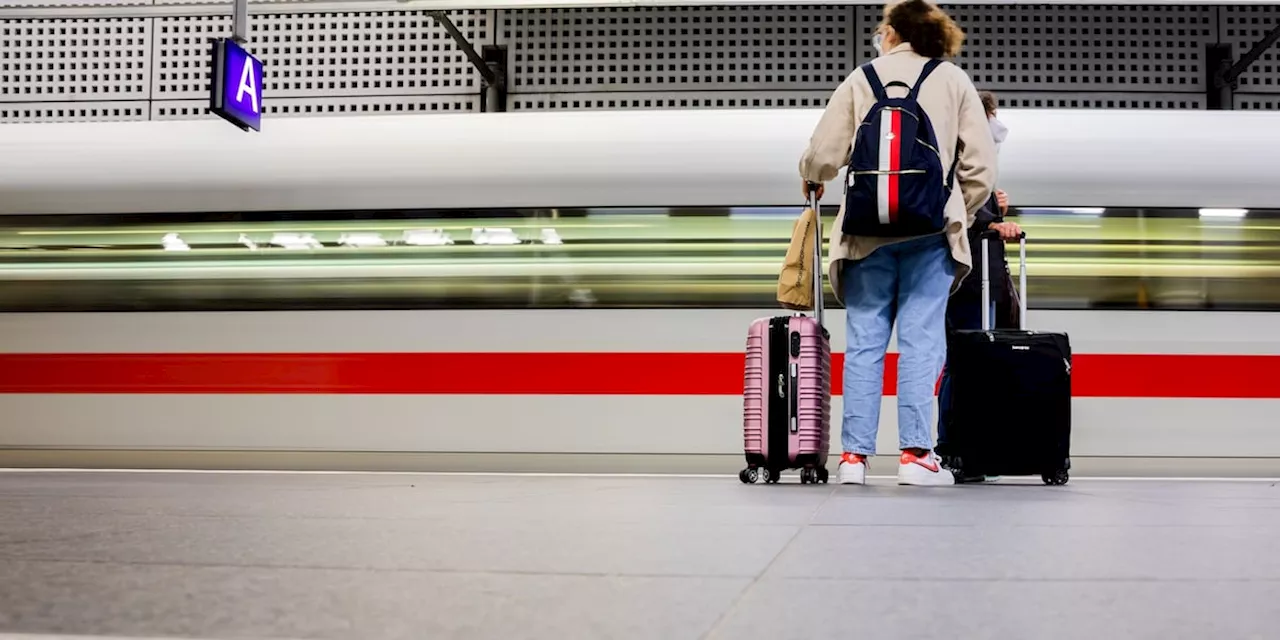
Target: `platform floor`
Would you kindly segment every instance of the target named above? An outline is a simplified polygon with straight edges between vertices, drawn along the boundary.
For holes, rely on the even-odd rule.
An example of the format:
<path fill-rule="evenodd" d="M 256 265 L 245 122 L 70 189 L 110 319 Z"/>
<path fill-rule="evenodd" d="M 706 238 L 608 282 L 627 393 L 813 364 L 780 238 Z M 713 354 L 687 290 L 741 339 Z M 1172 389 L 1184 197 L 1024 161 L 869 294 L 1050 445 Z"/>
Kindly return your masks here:
<path fill-rule="evenodd" d="M 1280 618 L 1280 488 L 1269 482 L 1079 480 L 1058 489 L 1029 483 L 925 489 L 891 486 L 742 486 L 733 478 L 647 477 L 0 472 L 0 633 L 212 638 L 499 639 L 867 638 L 1060 639 L 1275 638 Z"/>

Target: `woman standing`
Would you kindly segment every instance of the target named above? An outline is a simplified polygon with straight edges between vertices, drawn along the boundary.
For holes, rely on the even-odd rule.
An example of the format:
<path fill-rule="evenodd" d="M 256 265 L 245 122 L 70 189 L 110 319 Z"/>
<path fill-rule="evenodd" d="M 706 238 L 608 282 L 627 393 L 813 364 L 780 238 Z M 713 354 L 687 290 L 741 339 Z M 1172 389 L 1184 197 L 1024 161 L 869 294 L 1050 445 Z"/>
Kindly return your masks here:
<path fill-rule="evenodd" d="M 894 238 L 851 236 L 841 232 L 846 211 L 842 208 L 832 231 L 829 276 L 838 299 L 845 304 L 847 348 L 844 369 L 841 484 L 864 484 L 869 456 L 874 455 L 882 395 L 884 360 L 893 326 L 897 324 L 899 353 L 897 398 L 900 450 L 898 482 L 911 485 L 947 485 L 955 483 L 933 452 L 932 429 L 935 385 L 946 355 L 945 314 L 949 293 L 969 272 L 973 261 L 966 232 L 974 213 L 988 200 L 995 182 L 995 146 L 980 99 L 970 79 L 958 66 L 943 62 L 919 87 L 918 101 L 933 124 L 944 169 L 954 160 L 957 184 L 945 206 L 946 229 L 933 235 Z M 928 60 L 955 57 L 965 35 L 946 13 L 927 0 L 903 0 L 886 5 L 875 43 L 881 54 L 871 64 L 886 87 L 898 83 L 914 86 Z M 877 99 L 861 67 L 848 76 L 832 95 L 799 166 L 807 198 L 810 182 L 820 185 L 832 179 L 848 161 L 855 133 Z"/>

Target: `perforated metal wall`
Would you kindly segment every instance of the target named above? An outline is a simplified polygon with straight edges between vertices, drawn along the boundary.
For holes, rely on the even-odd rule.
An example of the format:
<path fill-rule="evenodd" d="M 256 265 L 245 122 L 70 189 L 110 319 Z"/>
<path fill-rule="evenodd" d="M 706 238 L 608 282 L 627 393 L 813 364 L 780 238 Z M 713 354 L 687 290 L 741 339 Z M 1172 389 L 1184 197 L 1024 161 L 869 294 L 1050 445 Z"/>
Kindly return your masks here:
<path fill-rule="evenodd" d="M 746 6 L 742 7 L 678 7 L 623 9 L 543 10 L 508 12 L 503 16 L 503 38 L 510 48 L 513 93 L 588 89 L 597 92 L 642 91 L 695 91 L 711 89 L 757 90 L 828 90 L 847 75 L 853 42 L 853 7 L 795 7 Z"/>
<path fill-rule="evenodd" d="M 212 38 L 230 36 L 230 15 L 203 15 L 118 18 L 4 19 L 0 10 L 0 122 L 31 122 L 195 118 L 207 116 Z M 442 27 L 422 11 L 304 13 L 300 2 L 299 11 L 254 16 L 250 50 L 263 60 L 267 72 L 263 90 L 266 116 L 287 116 L 462 111 L 479 108 L 480 77 Z M 480 43 L 493 40 L 488 11 L 450 11 L 450 18 L 469 41 Z M 97 1 L 106 10 L 132 3 Z M 89 1 L 63 0 L 65 6 L 89 6 Z M 187 0 L 159 0 L 158 4 L 193 4 Z"/>
<path fill-rule="evenodd" d="M 1049 108 L 1095 108 L 1118 109 L 1204 109 L 1206 101 L 1205 96 L 1198 94 L 1174 94 L 1158 93 L 1142 94 L 1118 92 L 1051 92 L 1019 91 L 1007 92 L 1001 91 L 996 94 L 1002 107 Z"/>
<path fill-rule="evenodd" d="M 511 46 L 515 97 L 512 108 L 601 108 L 599 104 L 625 106 L 728 106 L 780 101 L 779 91 L 791 92 L 782 102 L 801 106 L 823 103 L 835 85 L 858 64 L 874 57 L 870 39 L 881 16 L 878 7 L 720 7 L 525 11 L 504 13 L 501 37 Z M 1206 45 L 1217 41 L 1217 8 L 1205 6 L 946 5 L 968 34 L 960 63 L 979 87 L 998 91 L 1005 106 L 1141 108 L 1204 108 Z M 652 91 L 668 92 L 666 101 L 651 99 Z M 717 89 L 726 94 L 722 101 L 713 97 Z"/>
<path fill-rule="evenodd" d="M 510 106 L 514 110 L 583 109 L 718 108 L 819 108 L 825 106 L 831 92 L 827 90 L 817 91 L 771 91 L 767 92 L 709 91 L 598 93 L 568 93 L 518 94 L 512 97 Z"/>
<path fill-rule="evenodd" d="M 1154 6 L 958 6 L 948 7 L 953 16 L 966 32 L 965 48 L 956 62 L 966 69 L 977 86 L 998 91 L 1014 91 L 1166 93 L 1204 92 L 1204 60 L 1207 45 L 1216 41 L 1215 10 L 1211 7 L 1174 5 Z M 880 14 L 865 9 L 860 17 L 861 35 L 866 44 L 859 54 L 865 60 L 874 55 L 868 43 Z"/>
<path fill-rule="evenodd" d="M 476 73 L 445 31 L 423 12 L 376 12 L 372 13 L 274 14 L 254 17 L 251 51 L 263 61 L 265 70 L 264 101 L 285 97 L 406 96 L 425 94 L 477 94 L 480 85 Z M 211 39 L 230 35 L 231 21 L 228 16 L 157 18 L 153 87 L 155 99 L 207 98 Z M 482 41 L 489 36 L 485 12 L 457 12 L 452 20 L 469 40 Z"/>
<path fill-rule="evenodd" d="M 151 20 L 133 18 L 66 20 L 11 20 L 0 23 L 0 102 L 27 102 L 36 103 L 87 100 L 135 100 L 148 98 L 149 59 Z"/>
<path fill-rule="evenodd" d="M 134 102 L 42 102 L 0 103 L 0 123 L 13 122 L 50 122 L 146 120 L 149 102 L 144 101 Z"/>
<path fill-rule="evenodd" d="M 341 115 L 366 115 L 472 111 L 479 110 L 479 99 L 474 96 L 442 96 L 425 95 L 421 96 L 367 96 L 328 98 L 290 98 L 274 99 L 264 104 L 265 114 L 269 117 L 325 117 Z M 217 117 L 207 112 L 208 100 L 167 100 L 150 102 L 150 120 L 185 120 Z"/>
<path fill-rule="evenodd" d="M 869 38 L 880 16 L 877 6 L 777 6 L 751 5 L 451 12 L 452 19 L 474 45 L 503 44 L 509 49 L 509 109 L 821 107 L 836 84 L 859 63 L 873 56 Z M 1003 106 L 1192 109 L 1206 106 L 1207 44 L 1229 42 L 1238 58 L 1280 20 L 1280 6 L 947 5 L 968 35 L 961 63 L 980 87 L 998 91 Z M 230 34 L 229 15 L 211 15 L 210 5 L 230 5 L 226 0 L 0 0 L 0 122 L 205 117 L 211 38 Z M 424 11 L 372 11 L 359 1 L 251 0 L 272 10 L 253 16 L 251 50 L 265 61 L 265 103 L 268 117 L 478 110 L 482 81 L 453 41 Z M 1235 108 L 1280 109 L 1280 46 L 1266 53 L 1240 80 Z M 13 7 L 44 7 L 37 16 L 5 17 Z M 75 7 L 96 7 L 73 17 L 59 17 Z"/>
<path fill-rule="evenodd" d="M 154 0 L 6 0 L 5 7 L 26 8 L 68 8 L 91 7 L 118 7 L 145 6 L 154 4 Z"/>

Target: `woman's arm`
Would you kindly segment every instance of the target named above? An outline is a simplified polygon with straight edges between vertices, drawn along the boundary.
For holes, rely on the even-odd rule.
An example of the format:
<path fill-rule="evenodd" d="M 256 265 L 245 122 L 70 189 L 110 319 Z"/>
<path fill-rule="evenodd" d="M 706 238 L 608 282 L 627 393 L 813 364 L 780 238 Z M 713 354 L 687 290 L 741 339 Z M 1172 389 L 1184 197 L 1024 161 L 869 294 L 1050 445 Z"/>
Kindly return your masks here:
<path fill-rule="evenodd" d="M 854 135 L 855 111 L 853 84 L 852 79 L 857 72 L 849 76 L 833 93 L 813 133 L 808 147 L 800 160 L 799 169 L 803 181 L 808 182 L 824 183 L 836 177 L 839 171 L 848 161 Z"/>

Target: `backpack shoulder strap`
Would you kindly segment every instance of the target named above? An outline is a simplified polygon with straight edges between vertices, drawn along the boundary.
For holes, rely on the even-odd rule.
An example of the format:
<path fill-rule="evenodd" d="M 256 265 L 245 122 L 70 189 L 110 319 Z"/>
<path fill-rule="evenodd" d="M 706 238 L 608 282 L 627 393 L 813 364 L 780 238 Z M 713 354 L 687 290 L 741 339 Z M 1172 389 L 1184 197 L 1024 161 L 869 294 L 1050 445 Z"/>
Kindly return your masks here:
<path fill-rule="evenodd" d="M 876 100 L 881 102 L 887 98 L 884 87 L 872 64 L 868 62 L 860 66 Z"/>
<path fill-rule="evenodd" d="M 920 88 L 928 76 L 941 64 L 941 60 L 935 58 L 927 60 L 915 84 L 911 89 L 908 97 L 912 100 L 917 100 Z"/>
<path fill-rule="evenodd" d="M 908 98 L 914 101 L 919 99 L 918 98 L 920 88 L 929 75 L 941 65 L 942 61 L 935 58 L 930 58 L 925 64 L 915 84 L 910 90 Z M 949 193 L 953 188 L 956 168 L 960 151 L 960 144 L 958 139 L 951 165 L 947 173 L 945 185 Z"/>

